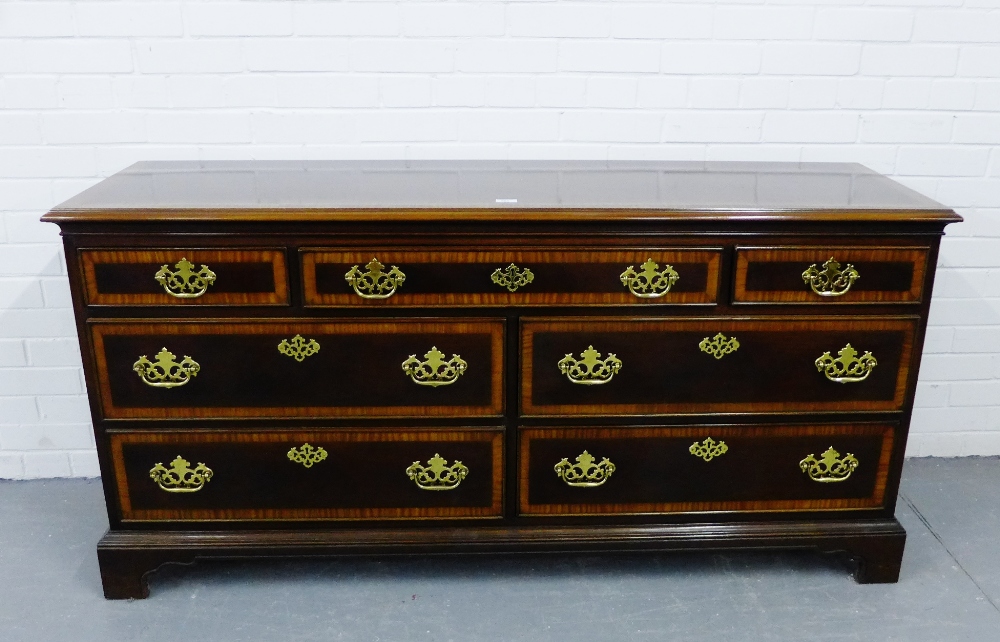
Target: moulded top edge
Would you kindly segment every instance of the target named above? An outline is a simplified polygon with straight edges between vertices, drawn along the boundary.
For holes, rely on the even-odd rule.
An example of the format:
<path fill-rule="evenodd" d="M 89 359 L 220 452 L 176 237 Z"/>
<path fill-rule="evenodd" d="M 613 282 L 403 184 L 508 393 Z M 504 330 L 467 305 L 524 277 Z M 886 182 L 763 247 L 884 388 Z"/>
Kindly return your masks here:
<path fill-rule="evenodd" d="M 578 208 L 574 209 L 451 209 L 425 208 L 358 209 L 294 208 L 227 209 L 211 208 L 155 209 L 128 208 L 114 209 L 81 209 L 55 208 L 42 217 L 41 221 L 56 223 L 152 223 L 175 222 L 210 223 L 234 222 L 259 223 L 360 222 L 498 222 L 502 223 L 589 222 L 755 222 L 920 223 L 946 224 L 960 222 L 964 219 L 953 210 L 940 209 L 908 210 L 878 209 L 819 209 L 751 210 L 702 209 L 676 210 Z"/>
<path fill-rule="evenodd" d="M 108 178 L 51 210 L 45 221 L 196 220 L 431 220 L 465 218 L 476 220 L 760 220 L 846 220 L 860 217 L 949 221 L 959 220 L 947 207 L 861 165 L 845 163 L 730 163 L 619 161 L 452 161 L 284 162 L 227 161 L 221 162 L 141 162 Z"/>

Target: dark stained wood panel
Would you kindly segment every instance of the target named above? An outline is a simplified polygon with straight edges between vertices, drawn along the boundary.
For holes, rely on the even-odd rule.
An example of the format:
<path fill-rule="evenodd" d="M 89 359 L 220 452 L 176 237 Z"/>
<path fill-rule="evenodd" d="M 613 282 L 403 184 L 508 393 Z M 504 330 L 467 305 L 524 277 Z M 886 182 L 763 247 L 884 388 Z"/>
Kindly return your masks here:
<path fill-rule="evenodd" d="M 79 253 L 85 285 L 86 301 L 88 305 L 186 305 L 190 306 L 221 305 L 289 305 L 288 280 L 283 249 L 231 249 L 165 248 L 160 249 L 83 249 Z M 204 294 L 196 298 L 179 298 L 168 293 L 154 277 L 164 264 L 172 270 L 181 259 L 186 259 L 200 268 L 204 264 L 216 275 L 215 282 L 209 286 Z"/>
<path fill-rule="evenodd" d="M 97 548 L 107 598 L 145 598 L 147 573 L 162 564 L 208 558 L 406 553 L 802 548 L 846 552 L 858 562 L 858 582 L 895 582 L 906 534 L 893 517 L 939 246 L 945 225 L 962 220 L 954 211 L 858 164 L 605 161 L 187 161 L 138 163 L 51 210 L 42 220 L 61 225 L 108 512 L 110 529 Z M 206 296 L 178 302 L 152 284 L 150 272 L 183 258 L 215 268 L 218 279 Z M 421 359 L 431 346 L 466 359 L 469 368 L 451 387 L 420 387 L 408 379 L 400 362 L 412 354 Z M 165 348 L 197 360 L 202 370 L 182 387 L 154 388 L 143 383 L 132 364 Z M 417 492 L 398 470 L 435 454 L 469 465 L 470 474 L 455 491 Z M 406 281 L 391 298 L 359 302 L 344 274 L 376 257 L 405 271 Z M 673 266 L 681 277 L 666 297 L 636 301 L 620 282 L 623 269 L 647 259 Z M 571 384 L 556 364 L 592 344 L 605 356 L 614 351 L 625 364 L 606 385 Z M 831 250 L 861 273 L 846 296 L 815 299 L 801 277 L 807 265 L 825 263 Z M 217 476 L 198 492 L 166 494 L 150 475 L 150 468 L 180 456 L 212 466 Z M 847 343 L 879 360 L 866 380 L 852 383 L 829 382 L 813 363 L 825 351 L 835 356 Z M 556 476 L 553 461 L 572 460 L 584 450 L 617 463 L 613 478 L 596 488 L 569 487 Z M 811 483 L 797 464 L 832 447 L 860 462 L 845 482 Z M 288 451 L 299 437 L 328 451 L 335 466 L 289 469 Z M 536 274 L 531 284 L 511 292 L 491 282 L 492 271 L 512 263 Z M 321 342 L 320 351 L 299 361 L 277 351 L 278 342 L 298 335 Z M 691 443 L 709 438 L 727 442 L 728 452 L 707 462 L 690 454 Z M 742 343 L 719 360 L 697 346 L 721 333 Z M 86 267 L 83 253 L 108 253 Z"/>
<path fill-rule="evenodd" d="M 728 412 L 871 411 L 899 410 L 903 405 L 909 380 L 916 318 L 822 318 L 816 317 L 793 320 L 776 318 L 663 319 L 527 319 L 522 322 L 522 362 L 521 411 L 523 415 L 629 415 Z M 833 359 L 849 342 L 860 356 L 870 350 L 878 362 L 865 381 L 841 383 L 828 380 L 814 362 L 827 351 Z M 606 360 L 612 352 L 622 363 L 620 371 L 604 384 L 591 385 L 573 383 L 557 364 L 568 354 L 578 361 L 590 345 Z M 739 341 L 739 349 L 718 359 L 700 348 L 701 341 L 714 338 L 719 333 Z"/>
<path fill-rule="evenodd" d="M 819 511 L 877 508 L 883 504 L 895 432 L 892 425 L 863 424 L 857 425 L 640 427 L 626 428 L 522 428 L 519 432 L 519 460 L 520 511 L 522 515 L 587 515 L 688 512 Z M 585 450 L 599 462 L 606 457 L 616 468 L 601 486 L 570 487 L 557 474 L 553 467 L 565 458 L 572 463 Z M 843 457 L 852 454 L 859 464 L 847 479 L 834 482 L 814 482 L 798 464 L 811 454 L 818 458 L 831 446 Z M 690 453 L 690 445 L 703 443 L 707 437 L 726 444 L 728 451 L 707 461 Z"/>
<path fill-rule="evenodd" d="M 960 220 L 948 208 L 856 163 L 762 163 L 627 161 L 176 161 L 137 163 L 51 210 L 43 220 L 54 222 L 130 220 L 140 216 L 147 221 L 370 221 L 488 220 L 509 222 L 569 220 L 577 221 L 670 220 L 674 221 L 799 220 L 852 221 L 863 220 L 949 222 Z"/>
<path fill-rule="evenodd" d="M 102 406 L 107 418 L 304 417 L 351 416 L 497 416 L 503 412 L 503 322 L 498 320 L 351 320 L 315 322 L 199 320 L 166 322 L 93 323 L 91 327 Z M 170 388 L 150 387 L 132 368 L 142 355 L 152 362 L 161 348 L 167 348 L 179 360 L 188 355 L 201 367 L 197 374 L 183 385 Z M 454 383 L 435 387 L 415 384 L 401 367 L 411 354 L 420 360 L 435 346 L 449 359 L 456 353 L 469 364 Z M 291 340 L 296 335 L 319 342 L 320 350 L 300 361 L 277 350 L 282 340 Z"/>
<path fill-rule="evenodd" d="M 921 302 L 929 249 L 925 247 L 885 247 L 829 246 L 803 247 L 736 247 L 736 271 L 733 299 L 735 303 L 804 303 L 822 305 L 870 303 L 917 303 Z M 845 293 L 838 296 L 821 296 L 814 292 L 802 276 L 803 272 L 813 264 L 821 271 L 825 262 L 832 258 L 839 262 L 843 271 L 852 266 L 860 276 Z"/>
<path fill-rule="evenodd" d="M 717 298 L 721 250 L 717 248 L 608 250 L 542 249 L 515 251 L 461 251 L 438 249 L 419 251 L 404 251 L 374 247 L 364 251 L 305 250 L 302 255 L 305 303 L 312 306 L 472 306 L 495 305 L 594 305 L 713 304 Z M 395 265 L 405 274 L 405 282 L 387 299 L 366 299 L 357 295 L 344 277 L 354 266 L 363 271 L 372 258 L 377 258 L 387 271 Z M 621 281 L 621 274 L 631 266 L 637 271 L 648 258 L 654 260 L 662 270 L 671 265 L 679 277 L 668 293 L 658 298 L 642 298 L 634 296 Z M 491 274 L 498 269 L 504 270 L 512 263 L 531 271 L 534 280 L 512 292 L 492 281 Z"/>
<path fill-rule="evenodd" d="M 188 433 L 130 432 L 111 435 L 111 448 L 122 518 L 129 521 L 247 520 L 252 521 L 493 518 L 501 516 L 503 479 L 503 433 L 497 430 L 398 430 L 268 432 L 228 431 Z M 199 491 L 179 493 L 163 491 L 150 476 L 150 469 L 158 463 L 168 468 L 179 455 L 193 467 L 202 462 L 212 470 L 212 477 Z M 425 464 L 437 453 L 451 465 L 460 460 L 469 472 L 454 489 L 429 491 L 419 488 L 405 471 L 414 462 Z M 288 450 L 307 444 L 325 450 L 327 457 L 307 468 L 289 459 Z"/>

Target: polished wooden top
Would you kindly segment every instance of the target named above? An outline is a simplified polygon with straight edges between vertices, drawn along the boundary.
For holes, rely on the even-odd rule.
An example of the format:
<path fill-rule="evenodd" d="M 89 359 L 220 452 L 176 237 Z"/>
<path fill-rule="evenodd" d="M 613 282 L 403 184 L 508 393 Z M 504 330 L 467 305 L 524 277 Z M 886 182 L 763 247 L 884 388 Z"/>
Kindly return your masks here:
<path fill-rule="evenodd" d="M 42 220 L 54 222 L 89 221 L 274 220 L 278 221 L 367 220 L 444 220 L 458 217 L 467 220 L 713 220 L 856 220 L 860 218 L 948 222 L 960 220 L 950 209 L 858 164 L 830 163 L 605 161 L 169 161 L 137 163 L 54 208 Z"/>

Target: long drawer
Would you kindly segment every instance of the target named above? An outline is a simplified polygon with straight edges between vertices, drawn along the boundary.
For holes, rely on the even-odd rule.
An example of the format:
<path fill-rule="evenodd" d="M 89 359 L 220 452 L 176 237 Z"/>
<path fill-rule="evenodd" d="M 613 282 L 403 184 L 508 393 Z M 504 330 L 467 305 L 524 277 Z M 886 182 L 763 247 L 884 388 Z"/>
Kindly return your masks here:
<path fill-rule="evenodd" d="M 402 251 L 373 248 L 369 250 L 308 249 L 301 251 L 305 305 L 310 306 L 464 306 L 497 305 L 577 305 L 712 304 L 717 301 L 721 248 L 647 248 L 630 250 L 530 249 L 515 251 L 435 249 Z"/>
<path fill-rule="evenodd" d="M 319 417 L 332 416 L 495 416 L 503 413 L 503 320 L 364 320 L 347 319 L 332 321 L 225 320 L 90 322 L 102 410 L 107 418 Z"/>
<path fill-rule="evenodd" d="M 883 506 L 895 431 L 889 424 L 858 424 L 852 425 L 651 427 L 617 428 L 521 428 L 519 438 L 519 508 L 522 515 L 584 515 L 732 511 L 813 511 L 873 509 Z"/>
<path fill-rule="evenodd" d="M 109 436 L 119 505 L 124 521 L 251 520 L 331 520 L 493 518 L 502 514 L 503 434 L 499 429 L 403 429 L 395 430 L 260 431 L 150 432 L 113 433 Z"/>
<path fill-rule="evenodd" d="M 627 415 L 722 412 L 891 411 L 904 407 L 917 317 L 865 318 L 809 317 L 796 319 L 764 318 L 631 319 L 591 318 L 528 319 L 521 322 L 522 359 L 521 410 L 522 415 Z"/>
<path fill-rule="evenodd" d="M 173 305 L 289 305 L 289 292 L 287 274 L 283 249 L 251 249 L 148 248 L 144 249 L 86 249 L 79 252 L 87 304 L 124 306 Z"/>

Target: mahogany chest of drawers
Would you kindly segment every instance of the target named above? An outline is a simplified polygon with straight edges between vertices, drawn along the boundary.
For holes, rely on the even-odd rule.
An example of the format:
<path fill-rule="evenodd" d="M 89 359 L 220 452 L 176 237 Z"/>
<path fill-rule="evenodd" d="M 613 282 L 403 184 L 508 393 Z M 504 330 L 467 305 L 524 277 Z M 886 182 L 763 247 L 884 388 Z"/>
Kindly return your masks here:
<path fill-rule="evenodd" d="M 956 213 L 858 165 L 613 162 L 174 162 L 136 164 L 50 211 L 43 219 L 61 227 L 111 524 L 97 549 L 107 598 L 145 597 L 147 574 L 162 564 L 214 557 L 475 552 L 803 548 L 848 553 L 862 582 L 893 582 L 898 576 L 905 536 L 894 511 L 940 236 Z"/>

